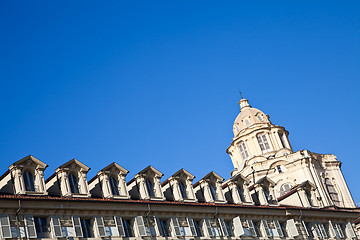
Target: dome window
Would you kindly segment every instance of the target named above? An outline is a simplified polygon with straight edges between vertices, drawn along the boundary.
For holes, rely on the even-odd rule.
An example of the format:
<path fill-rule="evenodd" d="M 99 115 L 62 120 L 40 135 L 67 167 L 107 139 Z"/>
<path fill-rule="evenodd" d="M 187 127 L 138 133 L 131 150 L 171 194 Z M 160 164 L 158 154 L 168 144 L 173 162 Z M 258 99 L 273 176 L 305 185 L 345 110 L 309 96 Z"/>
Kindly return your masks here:
<path fill-rule="evenodd" d="M 269 150 L 270 148 L 270 146 L 268 142 L 267 138 L 265 134 L 259 134 L 258 136 L 257 134 L 257 139 L 261 149 L 263 152 Z"/>
<path fill-rule="evenodd" d="M 246 126 L 250 125 L 250 121 L 247 119 L 245 119 L 245 124 Z"/>
<path fill-rule="evenodd" d="M 239 143 L 238 146 L 239 151 L 243 160 L 247 160 L 249 157 L 249 155 L 244 142 L 243 141 Z"/>
<path fill-rule="evenodd" d="M 264 120 L 263 115 L 259 114 L 258 113 L 257 117 L 259 121 L 263 122 Z"/>

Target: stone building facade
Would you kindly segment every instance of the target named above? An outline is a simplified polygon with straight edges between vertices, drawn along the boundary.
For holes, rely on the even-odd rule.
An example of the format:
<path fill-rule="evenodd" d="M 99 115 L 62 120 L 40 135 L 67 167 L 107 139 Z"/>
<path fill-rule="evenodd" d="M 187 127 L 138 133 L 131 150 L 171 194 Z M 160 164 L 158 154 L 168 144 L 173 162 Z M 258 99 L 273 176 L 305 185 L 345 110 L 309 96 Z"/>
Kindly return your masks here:
<path fill-rule="evenodd" d="M 234 137 L 227 151 L 232 160 L 234 167 L 230 178 L 226 180 L 213 171 L 194 183 L 194 175 L 183 169 L 179 170 L 167 179 L 163 179 L 163 174 L 153 166 L 149 166 L 135 175 L 133 179 L 126 181 L 128 171 L 117 163 L 113 163 L 99 171 L 93 178 L 87 181 L 87 174 L 90 168 L 76 159 L 71 160 L 58 167 L 48 179 L 44 180 L 44 174 L 47 164 L 32 156 L 28 156 L 12 164 L 0 178 L 0 237 L 6 239 L 183 239 L 356 239 L 359 210 L 355 205 L 340 168 L 341 164 L 334 155 L 313 153 L 307 150 L 293 151 L 285 128 L 271 123 L 269 116 L 257 109 L 251 107 L 246 99 L 241 99 L 239 103 L 241 108 L 233 127 Z"/>

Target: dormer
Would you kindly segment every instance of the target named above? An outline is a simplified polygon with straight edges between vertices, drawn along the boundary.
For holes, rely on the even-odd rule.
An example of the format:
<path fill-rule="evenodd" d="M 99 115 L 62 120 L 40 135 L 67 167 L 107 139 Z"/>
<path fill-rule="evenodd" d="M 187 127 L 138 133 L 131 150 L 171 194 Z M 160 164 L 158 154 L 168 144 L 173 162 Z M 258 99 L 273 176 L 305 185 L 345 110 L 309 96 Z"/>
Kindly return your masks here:
<path fill-rule="evenodd" d="M 250 194 L 249 187 L 249 180 L 244 177 L 243 175 L 239 174 L 237 174 L 228 180 L 223 184 L 223 188 L 225 195 L 225 196 L 229 195 L 229 197 L 232 201 L 232 202 L 236 204 L 240 204 L 253 205 L 253 202 Z"/>
<path fill-rule="evenodd" d="M 109 165 L 98 172 L 96 176 L 89 181 L 89 186 L 90 192 L 92 196 L 99 197 L 117 199 L 129 199 L 130 197 L 126 185 L 126 176 L 129 171 L 114 162 Z"/>
<path fill-rule="evenodd" d="M 304 207 L 319 207 L 319 203 L 315 193 L 316 187 L 314 184 L 308 181 L 304 181 L 304 182 L 291 188 L 288 192 L 278 198 L 278 201 L 280 204 L 297 206 Z"/>
<path fill-rule="evenodd" d="M 49 166 L 33 156 L 29 155 L 29 156 L 19 160 L 11 165 L 8 172 L 4 175 L 0 181 L 0 192 L 4 192 L 17 194 L 38 195 L 47 195 L 44 178 L 44 170 Z"/>
<path fill-rule="evenodd" d="M 162 188 L 165 195 L 167 199 L 171 200 L 187 202 L 197 202 L 193 188 L 192 182 L 195 177 L 187 171 L 185 169 L 181 169 L 178 171 L 162 183 Z"/>
<path fill-rule="evenodd" d="M 150 200 L 165 200 L 165 198 L 161 188 L 160 180 L 163 174 L 152 166 L 149 166 L 144 169 L 134 176 L 134 179 L 130 180 L 127 185 L 130 192 L 131 197 L 136 198 Z"/>
<path fill-rule="evenodd" d="M 91 197 L 89 190 L 87 180 L 87 174 L 90 168 L 85 165 L 77 160 L 73 159 L 62 165 L 55 170 L 55 173 L 46 180 L 46 187 L 49 193 L 66 197 Z"/>
<path fill-rule="evenodd" d="M 225 203 L 227 202 L 225 198 L 224 194 L 222 190 L 222 182 L 225 180 L 220 176 L 212 171 L 193 185 L 196 196 L 199 200 L 202 200 L 206 202 L 219 203 Z"/>
<path fill-rule="evenodd" d="M 277 201 L 275 197 L 274 190 L 275 182 L 272 181 L 272 180 L 265 176 L 257 181 L 255 184 L 250 187 L 249 188 L 250 191 L 254 202 L 259 205 L 278 205 Z"/>

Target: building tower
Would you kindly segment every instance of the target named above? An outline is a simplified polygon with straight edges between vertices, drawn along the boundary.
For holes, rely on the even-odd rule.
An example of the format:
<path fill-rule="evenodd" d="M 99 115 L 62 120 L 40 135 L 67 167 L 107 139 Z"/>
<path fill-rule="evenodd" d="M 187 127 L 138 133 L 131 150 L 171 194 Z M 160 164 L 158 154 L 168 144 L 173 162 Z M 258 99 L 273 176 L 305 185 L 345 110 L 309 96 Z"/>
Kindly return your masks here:
<path fill-rule="evenodd" d="M 298 206 L 309 207 L 343 207 L 354 208 L 355 205 L 340 168 L 342 163 L 332 154 L 318 154 L 305 150 L 294 152 L 288 138 L 289 132 L 283 127 L 272 123 L 269 116 L 261 111 L 250 106 L 247 99 L 241 99 L 239 103 L 240 107 L 240 112 L 236 118 L 233 127 L 234 137 L 227 151 L 231 158 L 234 166 L 232 176 L 239 174 L 247 178 L 256 183 L 266 177 L 274 181 L 274 189 L 272 199 L 277 199 L 278 203 L 293 205 L 294 201 L 290 196 L 295 188 L 301 188 Z"/>

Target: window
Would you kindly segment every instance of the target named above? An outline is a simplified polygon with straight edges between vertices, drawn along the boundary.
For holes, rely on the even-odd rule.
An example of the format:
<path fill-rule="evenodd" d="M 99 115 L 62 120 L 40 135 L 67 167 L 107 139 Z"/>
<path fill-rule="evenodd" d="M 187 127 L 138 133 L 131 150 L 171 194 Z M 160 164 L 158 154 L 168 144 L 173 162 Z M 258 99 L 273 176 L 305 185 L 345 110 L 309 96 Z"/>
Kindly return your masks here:
<path fill-rule="evenodd" d="M 193 236 L 200 236 L 200 233 L 197 225 L 195 225 L 195 223 L 193 219 L 192 218 L 188 218 L 186 219 L 188 224 L 188 225 L 190 229 L 190 235 Z"/>
<path fill-rule="evenodd" d="M 181 195 L 183 199 L 187 199 L 187 195 L 186 188 L 183 182 L 179 181 L 178 184 L 180 189 Z"/>
<path fill-rule="evenodd" d="M 37 238 L 47 238 L 49 237 L 49 233 L 47 219 L 43 217 L 34 217 L 34 221 L 37 235 Z"/>
<path fill-rule="evenodd" d="M 244 191 L 242 186 L 241 185 L 237 185 L 236 187 L 241 201 L 244 202 L 245 200 Z"/>
<path fill-rule="evenodd" d="M 338 205 L 340 201 L 339 198 L 338 194 L 334 186 L 330 180 L 329 178 L 325 178 L 325 184 L 328 192 L 330 196 L 330 197 L 336 206 L 337 205 Z"/>
<path fill-rule="evenodd" d="M 253 229 L 255 232 L 255 236 L 262 237 L 263 237 L 263 235 L 261 229 L 261 222 L 252 221 L 254 222 L 252 222 L 253 224 L 254 229 Z"/>
<path fill-rule="evenodd" d="M 1 234 L 2 238 L 11 238 L 12 236 L 11 232 L 10 223 L 8 215 L 0 215 L 0 226 Z"/>
<path fill-rule="evenodd" d="M 91 238 L 93 235 L 91 229 L 92 231 L 91 226 L 91 224 L 89 219 L 80 219 L 81 223 L 82 233 L 83 231 L 83 237 L 86 238 Z"/>
<path fill-rule="evenodd" d="M 168 228 L 166 221 L 167 220 L 159 220 L 160 226 L 160 233 L 161 231 L 160 235 L 164 237 L 169 237 Z"/>
<path fill-rule="evenodd" d="M 211 195 L 214 201 L 218 200 L 216 190 L 214 186 L 210 183 L 209 182 L 209 186 L 211 194 Z"/>
<path fill-rule="evenodd" d="M 196 228 L 197 235 L 195 235 L 199 237 L 203 236 L 203 234 L 200 227 L 199 228 L 200 224 L 199 221 L 195 221 L 194 219 L 193 223 L 194 223 L 195 230 Z"/>
<path fill-rule="evenodd" d="M 24 182 L 25 186 L 25 190 L 28 191 L 33 191 L 34 193 L 35 189 L 34 178 L 33 174 L 32 174 L 28 171 L 24 171 L 23 174 Z"/>
<path fill-rule="evenodd" d="M 95 219 L 95 223 L 97 228 L 97 235 L 100 237 L 106 237 L 107 235 L 105 229 L 105 227 L 103 217 L 97 216 L 95 216 L 94 219 Z"/>
<path fill-rule="evenodd" d="M 265 134 L 260 134 L 262 135 L 257 135 L 257 139 L 259 144 L 262 151 L 265 151 L 270 149 L 270 146 L 268 142 L 267 138 Z"/>
<path fill-rule="evenodd" d="M 288 183 L 284 183 L 280 188 L 280 196 L 282 196 L 289 192 L 291 190 L 292 186 L 292 185 Z"/>
<path fill-rule="evenodd" d="M 78 180 L 76 176 L 70 173 L 68 177 L 71 191 L 71 193 L 78 194 L 79 192 Z"/>
<path fill-rule="evenodd" d="M 276 168 L 278 172 L 278 173 L 282 173 L 283 172 L 280 165 L 278 166 L 276 166 Z"/>
<path fill-rule="evenodd" d="M 283 138 L 284 134 L 282 133 L 278 133 L 279 138 L 283 148 L 286 148 L 286 146 Z"/>
<path fill-rule="evenodd" d="M 146 179 L 146 185 L 148 192 L 149 196 L 151 197 L 155 197 L 153 183 L 148 179 Z"/>
<path fill-rule="evenodd" d="M 311 192 L 310 190 L 306 190 L 305 193 L 306 196 L 308 200 L 310 205 L 312 206 L 313 204 Z"/>
<path fill-rule="evenodd" d="M 332 233 L 335 238 L 345 238 L 343 231 L 340 224 L 338 223 L 332 223 L 330 220 L 329 222 L 329 229 Z"/>
<path fill-rule="evenodd" d="M 123 219 L 122 222 L 123 220 L 123 224 L 125 232 L 125 236 L 128 237 L 132 237 L 134 236 L 131 230 L 130 220 L 127 220 Z"/>
<path fill-rule="evenodd" d="M 327 232 L 323 223 L 312 223 L 312 231 L 313 235 L 317 238 L 328 238 L 328 236 Z"/>
<path fill-rule="evenodd" d="M 60 220 L 59 216 L 55 215 L 50 217 L 51 220 L 50 220 L 52 232 L 53 237 L 58 238 L 58 237 L 62 237 L 63 235 L 62 233 Z"/>
<path fill-rule="evenodd" d="M 34 219 L 33 215 L 25 215 L 24 218 L 25 224 L 26 234 L 28 238 L 37 238 L 36 230 L 35 226 Z"/>
<path fill-rule="evenodd" d="M 243 120 L 245 121 L 245 125 L 247 126 L 250 125 L 250 121 L 247 119 Z"/>
<path fill-rule="evenodd" d="M 263 115 L 259 114 L 257 116 L 258 120 L 262 122 L 264 120 Z"/>
<path fill-rule="evenodd" d="M 248 153 L 244 142 L 241 142 L 238 144 L 238 148 L 240 153 L 243 160 L 245 160 L 249 158 L 249 154 Z"/>
<path fill-rule="evenodd" d="M 110 185 L 112 193 L 114 196 L 118 196 L 119 194 L 118 182 L 114 177 L 110 177 L 109 182 L 110 180 Z"/>

